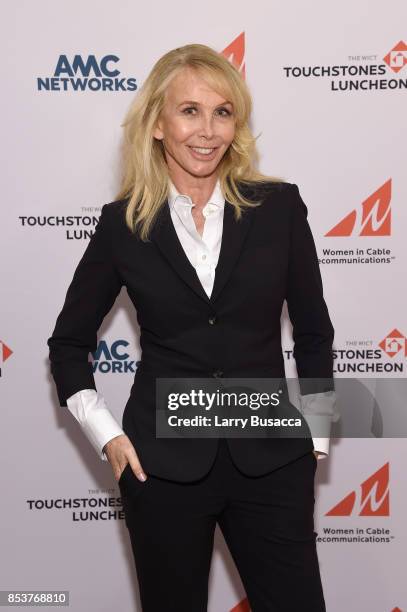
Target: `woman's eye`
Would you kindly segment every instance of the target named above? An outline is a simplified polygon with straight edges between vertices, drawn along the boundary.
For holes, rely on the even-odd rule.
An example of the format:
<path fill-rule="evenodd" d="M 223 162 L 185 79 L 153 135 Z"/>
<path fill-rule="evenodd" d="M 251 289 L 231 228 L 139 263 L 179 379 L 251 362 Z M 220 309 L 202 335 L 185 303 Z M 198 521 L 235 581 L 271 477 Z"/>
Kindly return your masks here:
<path fill-rule="evenodd" d="M 224 108 L 219 108 L 221 109 L 218 109 L 219 114 L 224 117 L 232 115 L 228 109 Z"/>
<path fill-rule="evenodd" d="M 222 117 L 227 117 L 231 115 L 231 112 L 226 108 L 220 108 L 215 111 L 216 113 Z M 182 110 L 182 112 L 187 115 L 192 115 L 196 114 L 195 111 L 197 111 L 197 107 L 188 107 Z"/>

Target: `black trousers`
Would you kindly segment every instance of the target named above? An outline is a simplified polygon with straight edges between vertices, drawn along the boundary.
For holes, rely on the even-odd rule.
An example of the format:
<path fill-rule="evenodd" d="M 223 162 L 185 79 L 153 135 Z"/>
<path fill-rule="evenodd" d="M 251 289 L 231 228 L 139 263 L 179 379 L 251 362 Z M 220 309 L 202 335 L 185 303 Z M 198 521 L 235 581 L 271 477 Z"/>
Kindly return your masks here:
<path fill-rule="evenodd" d="M 143 612 L 207 612 L 208 584 L 215 528 L 218 524 L 235 563 L 247 595 L 252 612 L 326 612 L 316 549 L 316 534 L 314 530 L 314 480 L 317 461 L 312 451 L 274 471 L 259 477 L 247 477 L 234 466 L 225 438 L 220 440 L 217 456 L 209 473 L 197 481 L 185 483 L 176 482 L 150 475 L 144 483 L 137 479 L 128 464 L 119 479 L 126 525 L 129 532 L 136 568 Z"/>

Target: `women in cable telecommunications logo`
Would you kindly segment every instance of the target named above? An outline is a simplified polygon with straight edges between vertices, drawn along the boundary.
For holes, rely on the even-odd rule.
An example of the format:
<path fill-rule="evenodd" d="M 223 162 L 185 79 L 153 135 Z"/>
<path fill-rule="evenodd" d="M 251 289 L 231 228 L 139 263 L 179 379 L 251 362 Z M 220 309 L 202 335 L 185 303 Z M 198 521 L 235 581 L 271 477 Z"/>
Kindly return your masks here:
<path fill-rule="evenodd" d="M 135 91 L 137 88 L 136 78 L 132 77 L 128 78 L 124 77 L 119 77 L 120 71 L 117 67 L 120 57 L 111 54 L 103 56 L 99 61 L 94 55 L 89 55 L 85 57 L 76 54 L 71 62 L 65 54 L 59 56 L 53 76 L 49 77 L 37 77 L 37 89 L 40 91 L 109 91 L 113 92 L 124 91 Z"/>

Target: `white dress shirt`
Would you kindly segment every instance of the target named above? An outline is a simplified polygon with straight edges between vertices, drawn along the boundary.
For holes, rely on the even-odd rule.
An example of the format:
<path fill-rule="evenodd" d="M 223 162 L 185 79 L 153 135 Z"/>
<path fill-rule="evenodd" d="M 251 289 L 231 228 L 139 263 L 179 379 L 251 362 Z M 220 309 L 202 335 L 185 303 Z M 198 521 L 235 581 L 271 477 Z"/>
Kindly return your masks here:
<path fill-rule="evenodd" d="M 202 210 L 205 221 L 202 237 L 198 232 L 192 214 L 193 203 L 190 196 L 179 194 L 171 180 L 168 201 L 172 221 L 180 242 L 191 265 L 195 268 L 200 281 L 209 298 L 213 288 L 216 266 L 218 262 L 222 238 L 225 201 L 218 180 L 211 196 Z M 67 407 L 80 424 L 85 434 L 102 460 L 108 460 L 103 450 L 106 443 L 124 432 L 110 412 L 102 395 L 93 389 L 85 389 L 77 392 L 67 399 Z M 318 423 L 318 431 L 321 431 L 321 400 L 323 404 L 323 412 L 327 427 L 327 437 L 313 439 L 314 449 L 321 453 L 318 458 L 326 457 L 329 450 L 329 435 L 331 419 L 327 413 L 334 416 L 335 392 L 300 395 L 301 405 L 300 410 L 304 414 L 312 432 L 312 420 L 314 416 Z"/>

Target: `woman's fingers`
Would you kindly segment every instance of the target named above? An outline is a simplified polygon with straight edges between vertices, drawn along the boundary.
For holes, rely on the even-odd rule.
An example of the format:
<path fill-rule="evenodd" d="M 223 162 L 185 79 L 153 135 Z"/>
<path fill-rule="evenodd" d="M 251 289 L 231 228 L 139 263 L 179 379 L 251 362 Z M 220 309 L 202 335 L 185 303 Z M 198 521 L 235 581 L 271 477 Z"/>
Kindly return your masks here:
<path fill-rule="evenodd" d="M 144 482 L 147 478 L 147 477 L 139 461 L 136 453 L 134 453 L 136 457 L 132 457 L 130 461 L 127 456 L 127 462 L 124 463 L 124 467 L 120 467 L 116 470 L 114 470 L 116 479 L 118 482 L 124 470 L 129 463 L 133 472 L 138 479 Z"/>
<path fill-rule="evenodd" d="M 133 445 L 132 450 L 126 458 L 128 463 L 129 463 L 132 470 L 135 475 L 139 480 L 144 481 L 148 478 L 147 477 L 142 467 L 137 454 Z"/>
<path fill-rule="evenodd" d="M 105 447 L 106 448 L 105 452 L 113 470 L 117 483 L 128 463 L 129 464 L 135 475 L 140 481 L 145 481 L 147 477 L 142 467 L 135 449 L 129 438 L 125 435 L 119 435 L 108 442 Z"/>
<path fill-rule="evenodd" d="M 129 461 L 131 468 L 138 479 L 144 482 L 147 478 L 147 477 L 140 463 L 137 458 L 137 461 Z"/>

